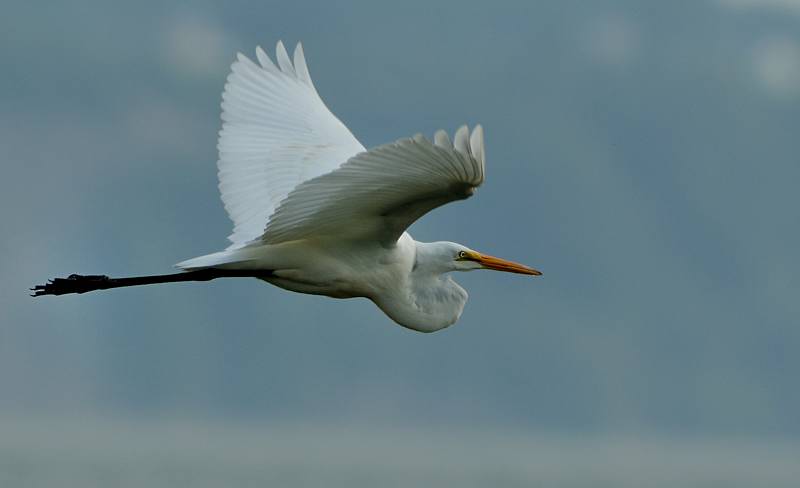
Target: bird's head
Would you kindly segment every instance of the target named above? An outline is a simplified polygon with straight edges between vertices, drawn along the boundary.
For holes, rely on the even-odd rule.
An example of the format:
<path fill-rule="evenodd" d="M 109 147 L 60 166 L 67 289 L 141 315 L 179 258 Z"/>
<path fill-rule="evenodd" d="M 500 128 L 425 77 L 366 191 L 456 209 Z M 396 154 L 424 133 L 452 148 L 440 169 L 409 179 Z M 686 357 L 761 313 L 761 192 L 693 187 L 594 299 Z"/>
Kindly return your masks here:
<path fill-rule="evenodd" d="M 418 263 L 426 267 L 440 272 L 455 271 L 469 271 L 479 269 L 486 269 L 538 276 L 542 274 L 540 271 L 518 263 L 478 252 L 458 243 L 448 242 L 433 242 L 418 247 L 417 257 Z"/>

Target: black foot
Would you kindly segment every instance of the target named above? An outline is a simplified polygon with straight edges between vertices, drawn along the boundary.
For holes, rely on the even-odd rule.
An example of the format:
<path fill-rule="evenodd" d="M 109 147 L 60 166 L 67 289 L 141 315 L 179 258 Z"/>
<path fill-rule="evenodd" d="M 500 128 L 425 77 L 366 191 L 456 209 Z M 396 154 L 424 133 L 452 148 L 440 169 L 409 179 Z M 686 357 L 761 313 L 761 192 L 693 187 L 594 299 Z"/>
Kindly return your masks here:
<path fill-rule="evenodd" d="M 102 275 L 81 275 L 73 274 L 66 278 L 57 278 L 50 280 L 44 285 L 38 285 L 30 289 L 32 297 L 47 295 L 60 295 L 74 293 L 80 294 L 95 290 L 108 288 L 108 286 L 112 281 L 108 276 Z"/>

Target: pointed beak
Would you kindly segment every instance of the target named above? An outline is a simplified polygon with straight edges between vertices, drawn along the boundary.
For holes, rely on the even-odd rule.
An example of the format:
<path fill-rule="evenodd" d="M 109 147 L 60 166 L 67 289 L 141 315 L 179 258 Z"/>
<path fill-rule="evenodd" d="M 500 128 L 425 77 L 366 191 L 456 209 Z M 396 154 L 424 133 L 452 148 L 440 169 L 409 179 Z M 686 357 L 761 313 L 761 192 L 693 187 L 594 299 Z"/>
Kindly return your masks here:
<path fill-rule="evenodd" d="M 543 275 L 540 271 L 521 264 L 496 257 L 479 253 L 475 253 L 475 256 L 469 256 L 474 260 L 481 264 L 484 268 L 501 271 L 522 274 L 538 276 Z"/>

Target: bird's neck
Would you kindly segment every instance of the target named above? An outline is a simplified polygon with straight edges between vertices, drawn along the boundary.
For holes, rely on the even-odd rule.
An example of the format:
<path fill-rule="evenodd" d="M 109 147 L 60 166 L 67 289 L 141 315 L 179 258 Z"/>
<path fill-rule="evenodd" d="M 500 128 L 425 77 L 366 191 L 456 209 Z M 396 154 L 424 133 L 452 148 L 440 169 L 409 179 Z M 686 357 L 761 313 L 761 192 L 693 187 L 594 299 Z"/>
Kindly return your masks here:
<path fill-rule="evenodd" d="M 453 270 L 451 253 L 447 242 L 423 242 L 415 241 L 416 250 L 413 271 L 414 273 L 437 274 L 445 273 Z"/>

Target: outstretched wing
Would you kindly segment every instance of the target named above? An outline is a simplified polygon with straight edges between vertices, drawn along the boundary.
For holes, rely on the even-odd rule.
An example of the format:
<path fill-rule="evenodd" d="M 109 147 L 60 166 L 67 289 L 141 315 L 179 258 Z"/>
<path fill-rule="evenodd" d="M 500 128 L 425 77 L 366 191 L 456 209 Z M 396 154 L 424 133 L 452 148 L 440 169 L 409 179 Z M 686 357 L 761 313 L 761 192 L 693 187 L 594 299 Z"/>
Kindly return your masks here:
<path fill-rule="evenodd" d="M 343 123 L 330 112 L 318 94 L 310 78 L 301 44 L 296 45 L 293 64 L 281 42 L 276 47 L 277 67 L 259 47 L 256 51 L 259 66 L 240 53 L 233 64 L 223 93 L 222 112 L 223 124 L 218 143 L 219 155 L 219 185 L 224 206 L 234 224 L 230 248 L 239 247 L 261 236 L 270 216 L 291 191 L 301 183 L 337 168 L 351 157 L 365 150 Z"/>
<path fill-rule="evenodd" d="M 375 148 L 352 157 L 338 169 L 302 183 L 280 204 L 271 218 L 262 239 L 269 244 L 314 237 L 332 237 L 346 239 L 372 239 L 389 246 L 417 219 L 431 210 L 448 202 L 468 198 L 484 180 L 484 146 L 482 129 L 478 124 L 471 134 L 465 125 L 456 132 L 453 144 L 445 131 L 437 131 L 433 142 L 420 135 Z"/>

